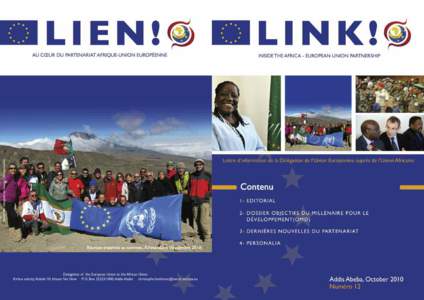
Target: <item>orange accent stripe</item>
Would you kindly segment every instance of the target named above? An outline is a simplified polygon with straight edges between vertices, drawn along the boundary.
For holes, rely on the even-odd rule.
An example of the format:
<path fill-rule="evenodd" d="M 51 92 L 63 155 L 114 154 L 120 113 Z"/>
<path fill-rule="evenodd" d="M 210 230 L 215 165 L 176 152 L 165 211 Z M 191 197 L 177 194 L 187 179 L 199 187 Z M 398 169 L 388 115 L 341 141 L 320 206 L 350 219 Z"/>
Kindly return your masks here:
<path fill-rule="evenodd" d="M 400 185 L 400 190 L 424 190 L 424 185 Z"/>
<path fill-rule="evenodd" d="M 212 190 L 237 190 L 237 185 L 212 185 Z"/>

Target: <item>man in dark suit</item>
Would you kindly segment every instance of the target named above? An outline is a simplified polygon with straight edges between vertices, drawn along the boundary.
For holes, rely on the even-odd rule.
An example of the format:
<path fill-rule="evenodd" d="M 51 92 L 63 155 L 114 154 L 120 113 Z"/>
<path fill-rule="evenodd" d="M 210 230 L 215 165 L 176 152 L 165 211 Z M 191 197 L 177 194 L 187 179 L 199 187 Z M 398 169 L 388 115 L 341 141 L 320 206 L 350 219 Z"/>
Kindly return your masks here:
<path fill-rule="evenodd" d="M 423 122 L 420 116 L 414 116 L 410 118 L 409 123 L 409 129 L 403 133 L 404 136 L 406 145 L 405 148 L 408 151 L 424 151 L 424 137 L 422 133 L 423 126 Z"/>
<path fill-rule="evenodd" d="M 378 123 L 374 120 L 365 120 L 361 125 L 361 130 L 362 134 L 356 141 L 356 151 L 381 151 L 385 149 L 383 142 L 379 139 L 380 133 L 380 128 Z"/>
<path fill-rule="evenodd" d="M 380 135 L 380 139 L 384 144 L 385 150 L 388 151 L 398 151 L 405 150 L 405 144 L 404 140 L 403 135 L 398 133 L 400 127 L 401 122 L 400 121 L 397 117 L 393 116 L 386 121 L 386 132 Z"/>

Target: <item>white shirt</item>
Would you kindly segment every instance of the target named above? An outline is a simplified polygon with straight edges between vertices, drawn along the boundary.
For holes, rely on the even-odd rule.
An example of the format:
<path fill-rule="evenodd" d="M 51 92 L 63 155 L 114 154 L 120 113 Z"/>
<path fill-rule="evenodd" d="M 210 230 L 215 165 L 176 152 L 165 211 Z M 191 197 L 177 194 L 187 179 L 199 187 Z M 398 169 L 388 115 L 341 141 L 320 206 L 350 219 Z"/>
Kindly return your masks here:
<path fill-rule="evenodd" d="M 239 124 L 236 128 L 224 120 L 225 121 L 220 120 L 216 115 L 212 115 L 212 151 L 257 151 L 266 150 L 266 149 L 257 133 L 254 125 L 252 121 L 246 116 L 241 116 L 246 124 L 246 125 Z M 242 136 L 245 142 L 243 146 L 243 142 L 239 134 Z"/>
<path fill-rule="evenodd" d="M 27 216 L 39 217 L 44 212 L 43 208 L 42 203 L 41 201 L 37 201 L 35 205 L 29 200 L 25 201 L 24 200 L 22 207 L 22 211 L 21 215 L 22 217 Z"/>
<path fill-rule="evenodd" d="M 122 193 L 120 194 L 126 196 L 127 201 L 128 200 L 129 192 L 128 183 L 125 181 L 123 184 L 122 189 Z"/>
<path fill-rule="evenodd" d="M 385 105 L 385 101 L 389 100 L 389 93 L 384 89 L 379 90 L 381 91 L 377 91 L 375 92 L 376 100 L 376 104 L 377 102 L 380 106 L 384 106 Z"/>
<path fill-rule="evenodd" d="M 363 136 L 364 140 L 367 142 L 367 146 L 368 146 L 372 143 L 375 142 L 371 140 L 364 136 L 366 135 L 363 135 Z"/>

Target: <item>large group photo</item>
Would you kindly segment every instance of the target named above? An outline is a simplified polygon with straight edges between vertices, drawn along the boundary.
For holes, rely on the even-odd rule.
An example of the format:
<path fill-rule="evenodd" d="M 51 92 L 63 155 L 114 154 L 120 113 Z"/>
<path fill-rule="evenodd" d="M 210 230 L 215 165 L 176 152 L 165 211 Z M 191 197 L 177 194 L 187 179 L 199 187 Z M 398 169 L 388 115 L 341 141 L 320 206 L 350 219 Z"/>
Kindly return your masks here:
<path fill-rule="evenodd" d="M 210 252 L 212 248 L 212 188 L 210 138 L 210 111 L 206 101 L 198 100 L 210 98 L 210 79 L 205 77 L 4 77 L 0 79 L 1 97 L 8 104 L 1 108 L 3 125 L 0 137 L 0 220 L 0 251 L 7 252 Z M 186 95 L 181 86 L 192 86 L 190 95 Z M 18 115 L 22 115 L 26 118 L 16 121 Z M 29 89 L 17 89 L 24 85 Z"/>
<path fill-rule="evenodd" d="M 285 151 L 351 151 L 351 139 L 352 132 L 351 121 L 351 79 L 347 76 L 286 76 L 285 81 Z"/>

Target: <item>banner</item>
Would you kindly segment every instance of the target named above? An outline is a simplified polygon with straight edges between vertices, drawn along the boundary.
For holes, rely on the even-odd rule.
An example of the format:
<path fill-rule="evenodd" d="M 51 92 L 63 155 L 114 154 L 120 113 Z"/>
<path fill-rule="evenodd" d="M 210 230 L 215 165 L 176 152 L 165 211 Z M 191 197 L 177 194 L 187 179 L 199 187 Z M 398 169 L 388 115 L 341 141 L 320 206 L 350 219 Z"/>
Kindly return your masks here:
<path fill-rule="evenodd" d="M 139 204 L 135 204 L 125 208 L 125 212 L 122 219 L 119 230 L 122 235 L 127 237 L 131 237 L 135 234 L 141 234 L 164 240 L 181 240 L 181 218 L 182 194 L 153 198 L 152 200 Z"/>
<path fill-rule="evenodd" d="M 37 191 L 38 196 L 42 203 L 42 207 L 49 224 L 50 224 L 50 232 L 52 233 L 57 232 L 63 234 L 67 234 L 71 233 L 70 228 L 70 223 L 72 212 L 72 200 L 57 200 L 50 195 L 42 184 L 32 184 L 32 190 Z"/>
<path fill-rule="evenodd" d="M 58 154 L 59 155 L 68 155 L 73 153 L 72 144 L 73 143 L 65 141 L 58 139 L 55 140 L 54 149 L 54 153 Z"/>
<path fill-rule="evenodd" d="M 268 127 L 268 141 L 267 150 L 272 151 L 281 151 L 281 76 L 271 76 L 270 99 L 269 104 Z"/>
<path fill-rule="evenodd" d="M 343 132 L 338 132 L 334 133 L 321 136 L 312 135 L 308 135 L 306 138 L 306 143 L 311 145 L 320 146 L 327 146 L 342 147 L 344 146 L 343 139 Z"/>
<path fill-rule="evenodd" d="M 73 202 L 72 208 L 73 212 L 70 225 L 71 229 L 88 233 L 97 235 L 110 236 L 120 236 L 119 225 L 124 211 L 122 207 L 100 208 L 92 205 L 88 205 L 76 198 Z"/>
<path fill-rule="evenodd" d="M 70 225 L 71 229 L 97 235 L 110 236 L 120 236 L 131 237 L 136 234 L 141 234 L 163 240 L 181 240 L 181 216 L 182 194 L 168 196 L 158 197 L 143 203 L 130 204 L 125 207 L 97 207 L 92 205 L 88 205 L 78 199 L 74 199 L 72 208 L 73 212 Z"/>

